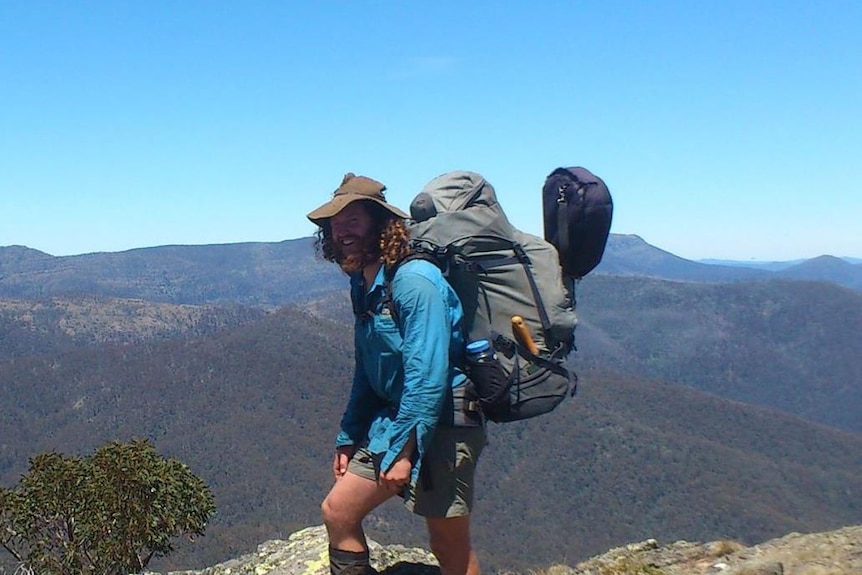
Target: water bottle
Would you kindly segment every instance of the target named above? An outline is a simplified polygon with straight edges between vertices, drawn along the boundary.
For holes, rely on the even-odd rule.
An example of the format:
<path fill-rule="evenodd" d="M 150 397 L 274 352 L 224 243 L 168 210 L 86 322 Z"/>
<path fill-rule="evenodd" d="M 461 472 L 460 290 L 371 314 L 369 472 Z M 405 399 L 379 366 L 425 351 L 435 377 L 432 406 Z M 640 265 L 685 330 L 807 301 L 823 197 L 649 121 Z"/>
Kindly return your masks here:
<path fill-rule="evenodd" d="M 472 364 L 493 362 L 497 360 L 496 354 L 490 343 L 487 339 L 481 339 L 467 343 L 466 350 L 468 363 Z"/>
<path fill-rule="evenodd" d="M 490 342 L 486 338 L 468 343 L 466 347 L 466 360 L 467 374 L 472 384 L 473 390 L 485 415 L 493 420 L 504 413 L 509 408 L 508 378 Z"/>

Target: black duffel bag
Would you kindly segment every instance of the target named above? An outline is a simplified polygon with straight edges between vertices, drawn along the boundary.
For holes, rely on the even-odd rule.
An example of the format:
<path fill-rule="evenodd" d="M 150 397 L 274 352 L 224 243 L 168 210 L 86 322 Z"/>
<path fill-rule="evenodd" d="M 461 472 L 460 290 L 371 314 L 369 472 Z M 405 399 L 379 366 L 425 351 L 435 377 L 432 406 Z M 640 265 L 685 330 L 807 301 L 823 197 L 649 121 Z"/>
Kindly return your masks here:
<path fill-rule="evenodd" d="M 577 279 L 583 277 L 599 264 L 603 255 L 610 231 L 613 211 L 613 202 L 608 188 L 603 180 L 583 167 L 556 168 L 548 175 L 543 186 L 543 207 L 545 240 L 554 245 L 558 250 L 564 275 Z"/>

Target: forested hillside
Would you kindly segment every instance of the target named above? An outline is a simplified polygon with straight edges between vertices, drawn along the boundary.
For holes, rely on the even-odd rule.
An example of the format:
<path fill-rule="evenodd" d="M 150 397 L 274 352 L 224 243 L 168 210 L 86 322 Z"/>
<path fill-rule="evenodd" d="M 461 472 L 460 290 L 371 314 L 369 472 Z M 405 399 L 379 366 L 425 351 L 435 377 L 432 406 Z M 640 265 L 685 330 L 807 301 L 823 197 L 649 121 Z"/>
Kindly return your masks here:
<path fill-rule="evenodd" d="M 850 495 L 862 492 L 862 438 L 777 412 L 719 399 L 695 390 L 584 368 L 579 395 L 551 415 L 528 422 L 490 427 L 491 442 L 482 460 L 475 530 L 477 543 L 488 566 L 527 567 L 587 557 L 610 546 L 649 537 L 701 539 L 734 538 L 755 541 L 797 530 L 819 530 L 862 522 L 861 500 Z M 182 459 L 214 489 L 219 510 L 204 539 L 184 544 L 166 567 L 205 566 L 250 550 L 261 542 L 319 522 L 319 501 L 329 487 L 332 443 L 352 372 L 351 335 L 344 324 L 312 316 L 302 309 L 286 308 L 255 322 L 210 335 L 145 343 L 113 344 L 55 354 L 7 359 L 0 364 L 2 419 L 0 423 L 0 481 L 12 486 L 33 454 L 49 450 L 84 453 L 109 440 L 150 437 L 161 453 Z M 424 540 L 424 527 L 393 502 L 369 518 L 369 532 L 382 541 L 415 544 Z"/>
<path fill-rule="evenodd" d="M 625 275 L 593 274 L 578 284 L 578 351 L 570 361 L 581 377 L 579 394 L 550 415 L 531 422 L 491 426 L 491 442 L 482 460 L 475 532 L 486 565 L 524 568 L 583 558 L 618 544 L 650 537 L 700 539 L 733 538 L 753 542 L 795 531 L 823 530 L 862 522 L 862 434 L 862 301 L 859 293 L 830 283 L 772 280 L 727 283 L 679 282 Z M 352 374 L 351 314 L 343 273 L 314 257 L 309 238 L 282 243 L 168 247 L 60 259 L 24 248 L 0 248 L 0 348 L 0 483 L 14 485 L 32 455 L 49 450 L 83 454 L 112 439 L 150 438 L 162 453 L 185 461 L 213 487 L 220 509 L 205 538 L 182 544 L 178 553 L 160 568 L 209 565 L 251 550 L 261 542 L 319 522 L 319 502 L 329 485 L 332 442 Z M 425 528 L 392 502 L 369 518 L 369 532 L 384 542 L 420 544 Z M 634 239 L 624 263 L 655 261 L 667 273 L 694 273 L 698 268 Z"/>
<path fill-rule="evenodd" d="M 331 292 L 343 277 L 337 267 L 315 258 L 312 237 L 275 243 L 249 243 L 197 246 L 163 246 L 125 251 L 57 257 L 18 246 L 0 247 L 0 298 L 39 299 L 54 297 L 96 296 L 141 299 L 158 302 L 190 304 L 219 304 L 270 307 L 321 296 Z"/>
<path fill-rule="evenodd" d="M 586 277 L 578 287 L 578 309 L 580 322 L 577 332 L 580 366 L 611 368 L 634 375 L 690 386 L 732 399 L 781 409 L 822 423 L 860 432 L 862 427 L 862 294 L 829 283 L 780 280 L 726 284 L 706 284 L 663 281 L 636 277 L 594 276 Z"/>
<path fill-rule="evenodd" d="M 0 360 L 9 358 L 51 354 L 108 344 L 128 344 L 159 340 L 203 336 L 258 320 L 266 315 L 266 311 L 260 308 L 233 306 L 193 305 L 176 305 L 145 301 L 82 296 L 70 298 L 54 298 L 43 300 L 0 300 Z"/>

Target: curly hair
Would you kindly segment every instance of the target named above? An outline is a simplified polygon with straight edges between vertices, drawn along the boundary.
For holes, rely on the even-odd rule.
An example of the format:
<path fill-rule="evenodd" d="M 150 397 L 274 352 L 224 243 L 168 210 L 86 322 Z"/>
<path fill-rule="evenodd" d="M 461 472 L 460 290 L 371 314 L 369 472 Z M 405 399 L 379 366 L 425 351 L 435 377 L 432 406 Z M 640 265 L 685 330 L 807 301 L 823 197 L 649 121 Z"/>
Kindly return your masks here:
<path fill-rule="evenodd" d="M 374 252 L 366 255 L 371 259 L 376 259 L 388 267 L 393 267 L 412 253 L 409 233 L 405 221 L 378 204 L 373 202 L 363 201 L 362 204 L 366 206 L 372 218 L 375 233 L 379 239 Z M 330 220 L 323 220 L 323 225 L 318 228 L 314 245 L 316 253 L 325 260 L 339 264 L 338 255 L 333 244 Z"/>

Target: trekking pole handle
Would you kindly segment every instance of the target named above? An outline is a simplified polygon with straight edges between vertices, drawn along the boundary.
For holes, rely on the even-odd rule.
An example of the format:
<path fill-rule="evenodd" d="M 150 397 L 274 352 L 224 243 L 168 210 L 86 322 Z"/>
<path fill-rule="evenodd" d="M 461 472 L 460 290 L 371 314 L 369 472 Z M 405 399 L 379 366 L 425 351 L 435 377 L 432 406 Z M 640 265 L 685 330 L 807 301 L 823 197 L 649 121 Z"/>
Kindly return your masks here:
<path fill-rule="evenodd" d="M 535 356 L 539 356 L 539 350 L 532 338 L 528 327 L 521 316 L 512 316 L 511 321 L 513 333 L 517 342 L 530 353 Z"/>

